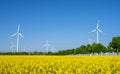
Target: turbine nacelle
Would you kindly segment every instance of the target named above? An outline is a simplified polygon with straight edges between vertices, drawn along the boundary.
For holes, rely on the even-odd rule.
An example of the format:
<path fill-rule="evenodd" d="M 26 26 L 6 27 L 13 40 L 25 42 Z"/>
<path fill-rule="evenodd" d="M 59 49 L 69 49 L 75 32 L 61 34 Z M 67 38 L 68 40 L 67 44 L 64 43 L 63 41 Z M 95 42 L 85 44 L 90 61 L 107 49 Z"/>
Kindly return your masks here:
<path fill-rule="evenodd" d="M 18 26 L 17 32 L 10 36 L 13 37 L 15 36 L 18 35 L 24 38 L 24 36 L 19 32 L 20 28 L 20 23 Z"/>
<path fill-rule="evenodd" d="M 14 36 L 18 35 L 24 38 L 24 36 L 20 33 L 13 33 L 15 34 L 11 35 L 11 37 L 15 37 Z"/>

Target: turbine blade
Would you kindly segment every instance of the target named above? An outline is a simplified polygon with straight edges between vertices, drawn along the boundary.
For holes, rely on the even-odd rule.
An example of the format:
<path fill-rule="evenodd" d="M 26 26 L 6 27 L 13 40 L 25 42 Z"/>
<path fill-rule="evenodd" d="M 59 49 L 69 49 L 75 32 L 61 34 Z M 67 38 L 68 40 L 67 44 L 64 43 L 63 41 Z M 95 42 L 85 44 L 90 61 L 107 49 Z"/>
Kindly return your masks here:
<path fill-rule="evenodd" d="M 20 28 L 20 24 L 19 23 L 17 32 L 19 32 Z"/>
<path fill-rule="evenodd" d="M 15 34 L 11 35 L 11 37 L 15 37 L 13 36 L 17 35 L 17 33 L 13 33 Z"/>
<path fill-rule="evenodd" d="M 102 33 L 104 32 L 99 29 L 98 30 L 98 31 Z"/>
<path fill-rule="evenodd" d="M 99 29 L 97 30 L 104 35 L 104 32 Z"/>
<path fill-rule="evenodd" d="M 20 32 L 19 34 L 20 36 L 24 38 L 24 37 Z"/>
<path fill-rule="evenodd" d="M 95 29 L 90 32 L 93 32 L 98 31 Z"/>
<path fill-rule="evenodd" d="M 99 23 L 98 23 L 96 28 L 98 29 L 99 27 Z"/>
<path fill-rule="evenodd" d="M 98 20 L 97 23 L 97 28 L 96 26 L 97 30 L 99 28 L 99 24 L 100 20 Z"/>

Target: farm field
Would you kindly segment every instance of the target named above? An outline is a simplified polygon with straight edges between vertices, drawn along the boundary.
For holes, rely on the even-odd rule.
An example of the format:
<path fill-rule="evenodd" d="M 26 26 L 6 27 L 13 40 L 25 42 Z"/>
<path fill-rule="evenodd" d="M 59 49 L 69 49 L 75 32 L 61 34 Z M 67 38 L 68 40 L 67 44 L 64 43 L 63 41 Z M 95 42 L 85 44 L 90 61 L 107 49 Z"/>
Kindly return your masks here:
<path fill-rule="evenodd" d="M 0 56 L 0 74 L 120 74 L 120 56 Z"/>

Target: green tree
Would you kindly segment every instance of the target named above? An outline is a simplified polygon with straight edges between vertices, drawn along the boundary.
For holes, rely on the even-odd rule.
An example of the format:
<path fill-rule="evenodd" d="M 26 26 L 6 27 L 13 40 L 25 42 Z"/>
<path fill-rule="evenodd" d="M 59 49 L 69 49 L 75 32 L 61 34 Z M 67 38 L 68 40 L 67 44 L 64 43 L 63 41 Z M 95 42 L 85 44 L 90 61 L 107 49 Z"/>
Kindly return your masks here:
<path fill-rule="evenodd" d="M 86 46 L 85 45 L 81 45 L 80 48 L 81 52 L 79 53 L 83 54 L 87 54 Z"/>
<path fill-rule="evenodd" d="M 93 53 L 98 53 L 99 54 L 101 52 L 106 52 L 106 47 L 105 47 L 100 43 L 94 43 L 93 45 L 92 43 L 91 49 Z"/>
<path fill-rule="evenodd" d="M 120 36 L 115 36 L 117 37 L 113 37 L 111 42 L 109 43 L 108 47 L 109 47 L 115 51 L 116 53 L 117 51 L 117 55 L 119 51 L 120 53 Z"/>
<path fill-rule="evenodd" d="M 80 54 L 81 50 L 79 46 L 78 49 L 77 47 L 74 51 L 74 54 Z"/>
<path fill-rule="evenodd" d="M 88 54 L 92 53 L 91 45 L 89 43 L 88 45 L 87 43 L 86 48 L 87 53 L 90 53 Z"/>

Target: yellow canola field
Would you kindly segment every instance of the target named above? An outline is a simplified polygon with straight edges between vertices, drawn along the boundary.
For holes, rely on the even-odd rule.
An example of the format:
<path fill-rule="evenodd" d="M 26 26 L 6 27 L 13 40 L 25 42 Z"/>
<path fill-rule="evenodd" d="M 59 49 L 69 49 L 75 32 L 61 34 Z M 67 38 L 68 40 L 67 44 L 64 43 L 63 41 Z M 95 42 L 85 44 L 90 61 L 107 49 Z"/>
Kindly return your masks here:
<path fill-rule="evenodd" d="M 120 74 L 120 56 L 0 56 L 0 74 Z"/>

